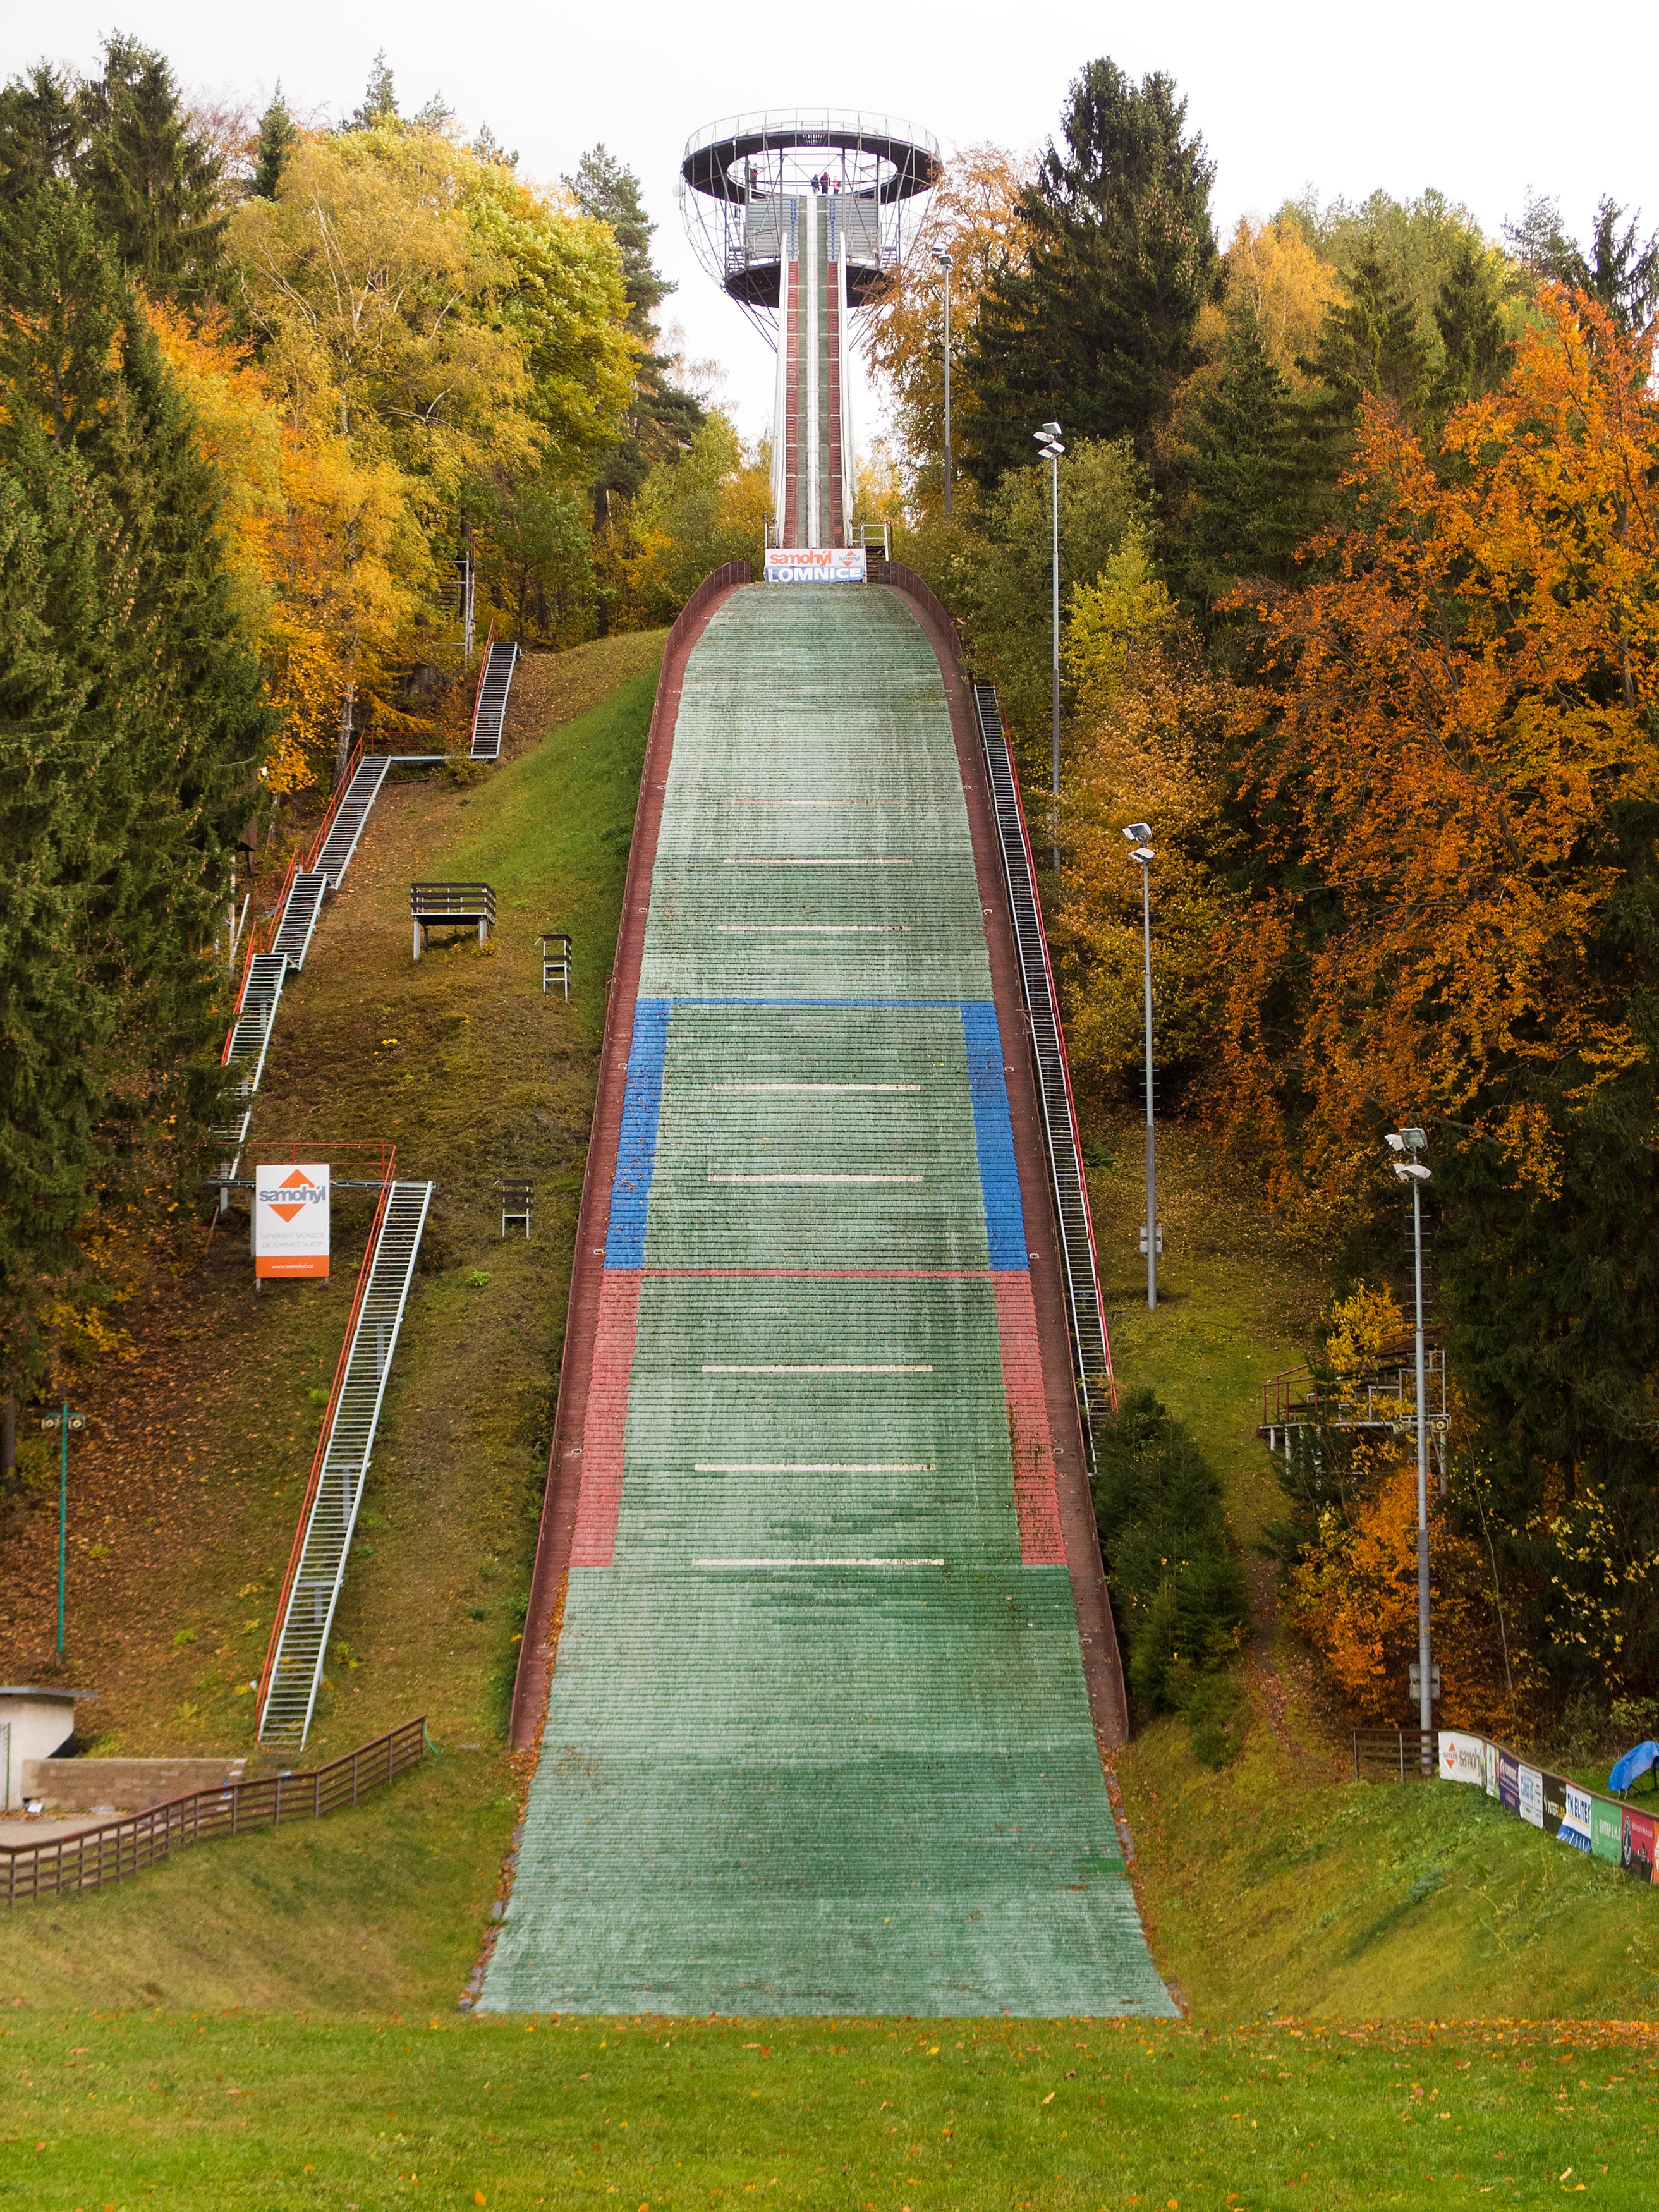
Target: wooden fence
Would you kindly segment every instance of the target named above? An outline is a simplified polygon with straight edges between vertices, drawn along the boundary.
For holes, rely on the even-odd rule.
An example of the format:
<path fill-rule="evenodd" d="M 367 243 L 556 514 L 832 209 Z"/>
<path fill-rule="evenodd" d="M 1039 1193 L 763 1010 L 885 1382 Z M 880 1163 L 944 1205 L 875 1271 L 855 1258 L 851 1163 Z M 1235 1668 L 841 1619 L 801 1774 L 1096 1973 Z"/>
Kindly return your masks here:
<path fill-rule="evenodd" d="M 325 1816 L 421 1764 L 426 1749 L 423 1716 L 319 1768 L 211 1787 L 53 1839 L 0 1846 L 0 1899 L 6 1903 L 96 1887 L 126 1878 L 185 1847 L 215 1837 Z"/>

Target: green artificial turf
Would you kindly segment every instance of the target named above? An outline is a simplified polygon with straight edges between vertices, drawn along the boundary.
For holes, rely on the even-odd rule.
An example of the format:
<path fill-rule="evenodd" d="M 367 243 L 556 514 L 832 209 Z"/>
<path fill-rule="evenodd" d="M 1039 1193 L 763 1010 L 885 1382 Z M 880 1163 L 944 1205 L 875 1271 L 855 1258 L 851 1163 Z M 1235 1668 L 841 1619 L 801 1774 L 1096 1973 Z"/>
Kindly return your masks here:
<path fill-rule="evenodd" d="M 1498 2027 L 1397 2031 L 1281 2025 L 1219 2033 L 1152 2022 L 428 2021 L 328 2021 L 228 2015 L 21 2016 L 0 2027 L 0 2203 L 46 2212 L 326 2208 L 368 2212 L 392 2206 L 640 2208 L 649 2212 L 767 2203 L 851 2212 L 1095 2212 L 1095 2208 L 1367 2208 L 1534 2204 L 1563 2199 L 1616 2208 L 1649 2205 L 1659 2072 L 1650 2034 Z"/>

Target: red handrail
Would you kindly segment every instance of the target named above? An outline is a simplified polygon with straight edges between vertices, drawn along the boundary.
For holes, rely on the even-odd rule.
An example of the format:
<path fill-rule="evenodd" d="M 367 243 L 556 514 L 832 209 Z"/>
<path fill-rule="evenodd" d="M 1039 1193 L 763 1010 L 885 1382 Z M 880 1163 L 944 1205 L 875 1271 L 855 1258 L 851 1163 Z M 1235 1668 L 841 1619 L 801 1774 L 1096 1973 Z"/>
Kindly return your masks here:
<path fill-rule="evenodd" d="M 301 1510 L 256 1697 L 256 1729 L 261 1724 L 288 1605 L 303 1554 L 309 1515 L 319 1489 L 328 1442 L 389 1200 L 395 1169 L 396 1145 L 386 1148 L 380 1194 L 365 1250 Z"/>

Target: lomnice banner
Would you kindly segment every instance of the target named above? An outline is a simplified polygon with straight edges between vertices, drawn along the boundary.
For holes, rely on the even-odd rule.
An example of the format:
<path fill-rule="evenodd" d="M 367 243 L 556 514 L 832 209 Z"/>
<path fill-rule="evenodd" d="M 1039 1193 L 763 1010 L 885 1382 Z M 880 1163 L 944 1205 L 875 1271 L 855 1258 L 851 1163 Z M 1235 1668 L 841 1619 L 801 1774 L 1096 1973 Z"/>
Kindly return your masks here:
<path fill-rule="evenodd" d="M 288 1164 L 257 1167 L 253 1216 L 253 1243 L 257 1278 L 326 1278 L 329 1273 L 330 1236 L 330 1171 L 327 1164 Z"/>
<path fill-rule="evenodd" d="M 765 561 L 765 581 L 771 582 L 865 583 L 867 580 L 866 553 L 863 548 L 768 548 Z"/>

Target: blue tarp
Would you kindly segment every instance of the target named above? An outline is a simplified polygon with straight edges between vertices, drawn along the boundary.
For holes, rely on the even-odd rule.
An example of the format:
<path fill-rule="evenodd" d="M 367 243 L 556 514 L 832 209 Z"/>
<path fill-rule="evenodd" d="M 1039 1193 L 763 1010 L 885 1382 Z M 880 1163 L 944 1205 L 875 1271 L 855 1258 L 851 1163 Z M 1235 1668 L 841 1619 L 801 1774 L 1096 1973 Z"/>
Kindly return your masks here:
<path fill-rule="evenodd" d="M 1659 1743 L 1648 1741 L 1631 1749 L 1620 1759 L 1610 1771 L 1608 1784 L 1609 1790 L 1621 1795 L 1628 1791 L 1635 1781 L 1659 1764 Z"/>

